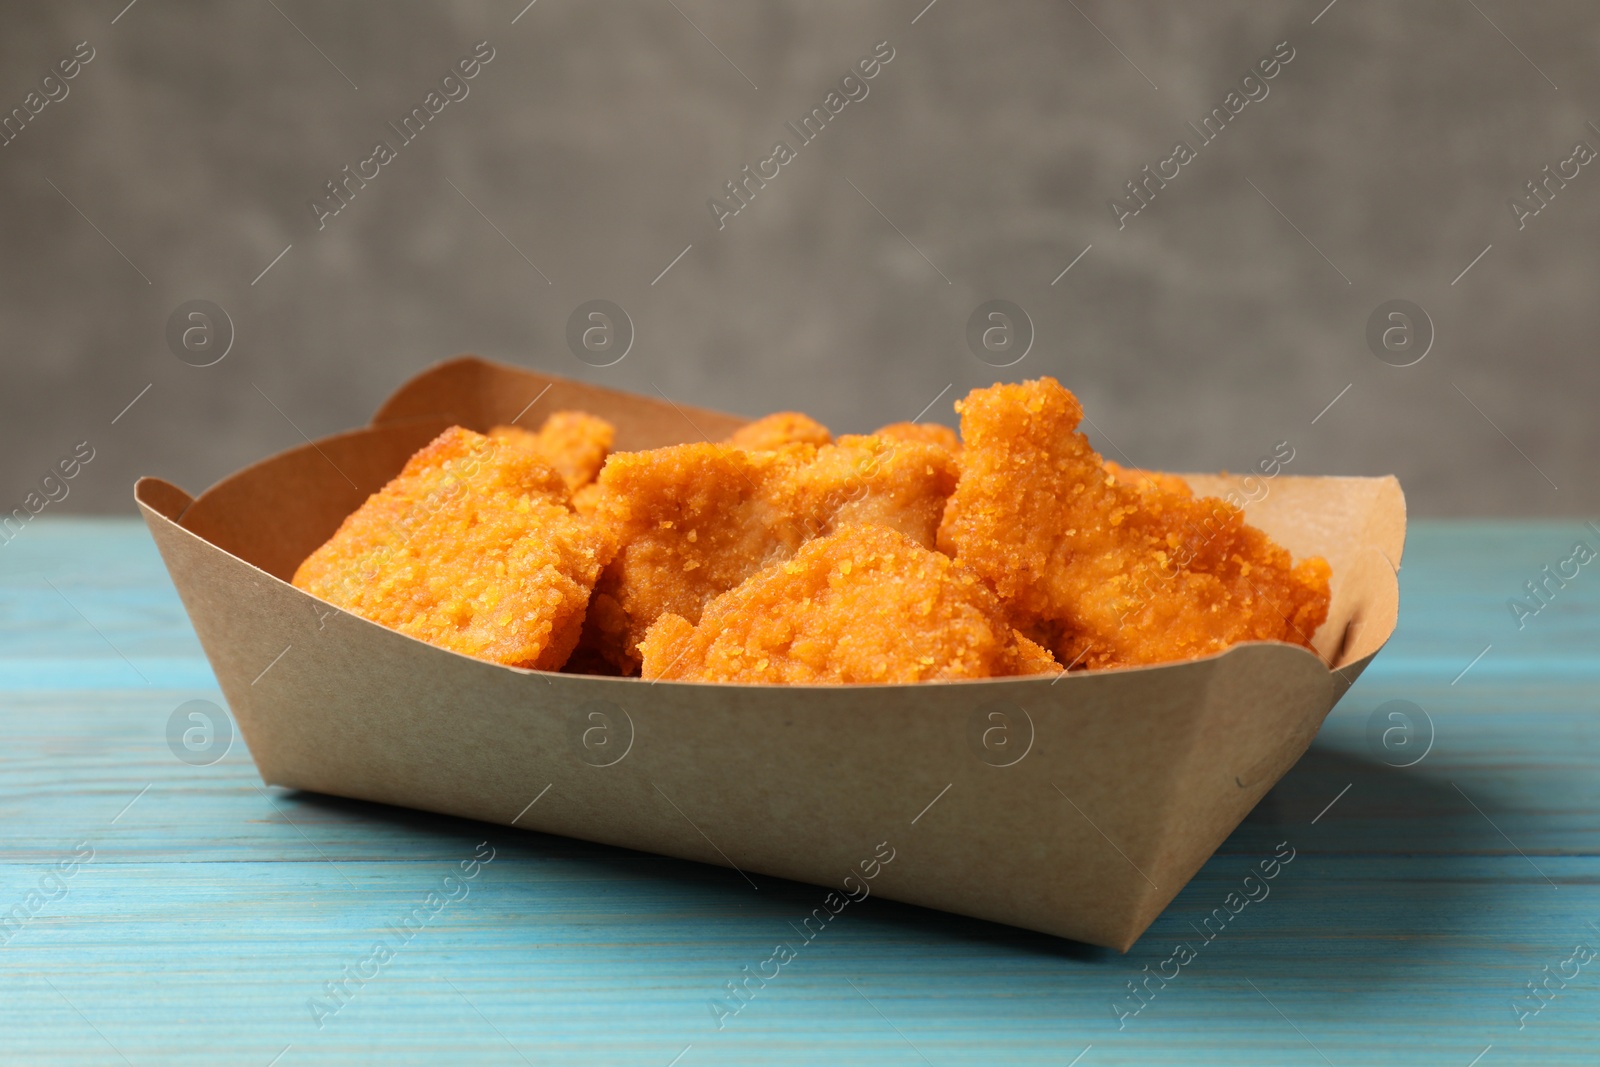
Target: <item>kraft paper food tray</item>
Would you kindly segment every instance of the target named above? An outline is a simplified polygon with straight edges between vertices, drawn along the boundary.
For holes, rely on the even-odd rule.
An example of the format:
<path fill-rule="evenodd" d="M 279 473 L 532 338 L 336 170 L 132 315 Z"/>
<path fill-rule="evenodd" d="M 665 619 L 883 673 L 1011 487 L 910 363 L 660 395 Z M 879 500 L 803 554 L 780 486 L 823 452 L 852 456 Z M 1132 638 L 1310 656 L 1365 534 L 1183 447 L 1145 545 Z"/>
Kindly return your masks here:
<path fill-rule="evenodd" d="M 1405 501 L 1395 478 L 1274 478 L 1247 515 L 1300 558 L 1319 553 L 1332 565 L 1333 606 L 1312 652 L 1280 643 L 1249 643 L 1199 661 L 1053 677 L 874 686 L 733 686 L 582 676 L 507 668 L 440 649 L 338 610 L 288 584 L 295 567 L 421 446 L 451 423 L 482 431 L 519 415 L 533 427 L 555 409 L 584 408 L 615 423 L 619 451 L 727 436 L 743 419 L 462 357 L 430 368 L 400 388 L 367 426 L 270 457 L 223 480 L 197 498 L 153 477 L 140 480 L 135 494 L 264 782 L 522 827 L 839 888 L 885 841 L 895 854 L 867 886 L 877 895 L 1126 950 L 1277 780 L 1306 750 L 1325 716 L 1394 630 Z M 1221 493 L 1240 478 L 1187 475 L 1198 492 Z"/>

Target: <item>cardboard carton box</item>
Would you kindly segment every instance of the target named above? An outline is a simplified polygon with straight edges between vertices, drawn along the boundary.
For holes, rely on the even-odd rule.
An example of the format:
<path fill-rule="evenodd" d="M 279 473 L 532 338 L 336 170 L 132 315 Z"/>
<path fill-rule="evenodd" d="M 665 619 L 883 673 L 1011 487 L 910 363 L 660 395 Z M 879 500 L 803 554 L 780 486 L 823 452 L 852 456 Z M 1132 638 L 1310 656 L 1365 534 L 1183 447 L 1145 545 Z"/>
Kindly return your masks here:
<path fill-rule="evenodd" d="M 1323 555 L 1332 566 L 1333 605 L 1312 651 L 1277 643 L 1249 643 L 1201 660 L 1123 670 L 919 685 L 808 687 L 711 685 L 569 675 L 508 668 L 442 650 L 336 609 L 288 584 L 297 565 L 421 446 L 453 423 L 482 432 L 539 399 L 525 422 L 562 408 L 586 409 L 615 423 L 619 451 L 725 437 L 742 419 L 462 357 L 429 369 L 401 387 L 366 427 L 275 455 L 228 477 L 196 498 L 157 478 L 141 479 L 135 494 L 264 782 L 523 827 L 814 883 L 859 899 L 864 892 L 1126 950 L 1310 743 L 1327 713 L 1392 633 L 1398 608 L 1396 572 L 1404 542 L 1404 500 L 1395 478 L 1277 478 L 1246 514 L 1296 556 Z M 1185 474 L 1198 493 L 1221 494 L 1242 479 Z"/>

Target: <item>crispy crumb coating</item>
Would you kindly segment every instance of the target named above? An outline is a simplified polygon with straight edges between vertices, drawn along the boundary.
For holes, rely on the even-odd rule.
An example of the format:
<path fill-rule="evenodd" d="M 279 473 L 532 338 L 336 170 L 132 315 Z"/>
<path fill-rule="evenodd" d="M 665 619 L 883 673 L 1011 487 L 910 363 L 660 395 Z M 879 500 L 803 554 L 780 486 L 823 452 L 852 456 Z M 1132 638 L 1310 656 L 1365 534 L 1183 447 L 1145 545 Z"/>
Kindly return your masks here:
<path fill-rule="evenodd" d="M 1013 673 L 1023 675 L 1043 673 L 1059 673 L 1063 669 L 1050 651 L 1028 637 L 1019 630 L 1012 629 L 1011 633 L 1017 645 L 1018 654 L 1017 669 Z"/>
<path fill-rule="evenodd" d="M 959 453 L 961 446 L 960 438 L 954 430 L 941 424 L 933 423 L 897 422 L 885 426 L 875 431 L 873 435 L 900 441 L 918 441 L 941 446 L 954 453 Z"/>
<path fill-rule="evenodd" d="M 751 451 L 771 451 L 795 444 L 807 444 L 818 447 L 830 444 L 833 439 L 827 428 L 805 414 L 797 412 L 778 412 L 753 421 L 735 431 L 724 443 L 735 448 Z"/>
<path fill-rule="evenodd" d="M 812 462 L 794 468 L 792 483 L 803 519 L 814 533 L 824 534 L 846 525 L 872 523 L 890 527 L 929 549 L 935 547 L 936 534 L 947 500 L 957 484 L 957 464 L 952 454 L 940 445 L 865 435 L 846 435 L 830 446 L 818 449 Z"/>
<path fill-rule="evenodd" d="M 806 532 L 795 520 L 786 489 L 791 468 L 802 461 L 805 449 L 751 452 L 708 442 L 613 455 L 600 474 L 595 519 L 613 538 L 619 549 L 597 584 L 583 638 L 586 653 L 596 654 L 629 674 L 639 666 L 634 646 L 657 616 L 668 612 L 696 619 L 706 601 L 741 582 L 770 559 L 787 557 L 799 546 Z"/>
<path fill-rule="evenodd" d="M 1025 649 L 992 591 L 968 569 L 885 526 L 853 525 L 805 544 L 791 559 L 774 562 L 705 606 L 698 625 L 670 612 L 658 618 L 641 643 L 644 678 L 710 682 L 795 684 L 906 683 L 1058 671 L 1042 648 Z"/>
<path fill-rule="evenodd" d="M 364 618 L 453 651 L 507 665 L 554 670 L 562 665 L 578 640 L 591 588 L 610 553 L 610 543 L 595 525 L 572 513 L 563 477 L 528 450 L 454 426 L 411 457 L 399 475 L 351 513 L 330 540 L 301 563 L 292 584 Z"/>
<path fill-rule="evenodd" d="M 1186 481 L 1178 475 L 1155 471 L 1125 467 L 1111 460 L 1105 460 L 1104 464 L 1107 472 L 1119 483 L 1142 491 L 1155 489 L 1181 496 L 1193 497 L 1193 491 Z"/>
<path fill-rule="evenodd" d="M 488 436 L 531 448 L 543 461 L 561 474 L 569 490 L 576 491 L 594 481 L 612 447 L 615 436 L 614 427 L 605 420 L 581 411 L 558 411 L 549 416 L 536 434 L 515 426 L 495 426 Z"/>
<path fill-rule="evenodd" d="M 1330 568 L 1319 557 L 1292 564 L 1289 553 L 1244 521 L 1242 512 L 1221 500 L 1170 492 L 1154 482 L 1141 489 L 1120 483 L 1076 428 L 1083 414 L 1076 398 L 1052 378 L 975 390 L 956 407 L 961 412 L 964 447 L 959 485 L 951 497 L 941 533 L 943 547 L 992 583 L 1019 628 L 1050 648 L 1065 666 L 1109 667 L 1194 658 L 1246 640 L 1280 640 L 1307 647 L 1328 611 Z"/>
<path fill-rule="evenodd" d="M 620 548 L 597 585 L 583 644 L 628 674 L 640 665 L 636 645 L 659 615 L 672 612 L 695 623 L 709 600 L 739 584 L 766 564 L 792 555 L 805 541 L 847 525 L 870 521 L 891 527 L 930 549 L 957 472 L 947 450 L 917 442 L 896 442 L 877 437 L 850 436 L 820 448 L 794 443 L 775 451 L 752 451 L 706 443 L 614 455 L 602 472 L 595 517 Z"/>
<path fill-rule="evenodd" d="M 571 502 L 574 510 L 580 515 L 587 517 L 593 517 L 598 505 L 602 492 L 597 482 L 592 482 L 573 491 L 571 497 Z"/>

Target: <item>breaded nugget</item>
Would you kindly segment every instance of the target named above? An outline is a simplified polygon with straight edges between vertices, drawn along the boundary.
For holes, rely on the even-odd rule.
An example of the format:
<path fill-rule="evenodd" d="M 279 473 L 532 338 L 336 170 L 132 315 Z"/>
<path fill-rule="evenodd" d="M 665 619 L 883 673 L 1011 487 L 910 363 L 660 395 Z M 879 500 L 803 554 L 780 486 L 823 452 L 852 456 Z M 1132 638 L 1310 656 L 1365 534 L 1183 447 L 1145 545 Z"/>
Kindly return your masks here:
<path fill-rule="evenodd" d="M 704 607 L 698 626 L 673 613 L 660 616 L 641 643 L 644 678 L 721 682 L 793 684 L 902 683 L 1052 672 L 1057 669 L 1042 649 L 1025 650 L 991 590 L 973 572 L 885 526 L 854 525 L 805 544 L 792 559 L 772 563 Z"/>
<path fill-rule="evenodd" d="M 292 584 L 366 619 L 457 652 L 503 664 L 552 670 L 561 667 L 578 639 L 591 589 L 611 550 L 600 529 L 571 511 L 563 478 L 528 450 L 453 426 L 410 458 L 400 474 L 353 512 L 329 541 L 310 555 L 295 572 Z"/>
<path fill-rule="evenodd" d="M 600 498 L 594 514 L 620 548 L 597 585 L 583 644 L 630 674 L 639 664 L 636 645 L 657 617 L 668 612 L 697 622 L 704 605 L 772 561 L 788 558 L 807 540 L 851 524 L 874 522 L 886 525 L 931 549 L 945 501 L 955 484 L 955 465 L 948 452 L 938 446 L 854 435 L 820 448 L 795 443 L 774 451 L 749 451 L 709 443 L 614 455 L 600 476 Z"/>
<path fill-rule="evenodd" d="M 1244 521 L 1242 512 L 1220 500 L 1168 492 L 1156 484 L 1142 490 L 1118 483 L 1076 428 L 1083 414 L 1076 398 L 1052 378 L 975 390 L 959 405 L 964 443 L 960 480 L 947 509 L 941 545 L 990 582 L 1008 606 L 1017 627 L 1051 649 L 1062 664 L 1101 667 L 1161 662 L 1207 655 L 1244 640 L 1281 640 L 1307 647 L 1327 613 L 1329 568 L 1321 558 L 1292 564 L 1289 553 Z"/>
<path fill-rule="evenodd" d="M 941 424 L 933 423 L 899 422 L 882 427 L 874 432 L 874 436 L 884 437 L 900 441 L 915 441 L 942 446 L 953 453 L 959 453 L 961 446 L 960 438 L 954 430 Z"/>
<path fill-rule="evenodd" d="M 615 429 L 609 422 L 582 411 L 559 411 L 550 415 L 536 434 L 513 425 L 495 426 L 488 436 L 527 447 L 562 475 L 570 491 L 576 491 L 594 481 L 614 443 Z"/>
<path fill-rule="evenodd" d="M 819 447 L 832 442 L 832 436 L 827 428 L 805 414 L 797 412 L 779 412 L 760 418 L 736 430 L 724 443 L 735 448 L 751 451 L 770 451 L 794 444 L 807 444 Z"/>
<path fill-rule="evenodd" d="M 1192 497 L 1193 491 L 1186 481 L 1178 475 L 1161 472 L 1125 467 L 1109 459 L 1104 461 L 1106 471 L 1119 483 L 1142 491 L 1156 489 L 1181 496 Z"/>

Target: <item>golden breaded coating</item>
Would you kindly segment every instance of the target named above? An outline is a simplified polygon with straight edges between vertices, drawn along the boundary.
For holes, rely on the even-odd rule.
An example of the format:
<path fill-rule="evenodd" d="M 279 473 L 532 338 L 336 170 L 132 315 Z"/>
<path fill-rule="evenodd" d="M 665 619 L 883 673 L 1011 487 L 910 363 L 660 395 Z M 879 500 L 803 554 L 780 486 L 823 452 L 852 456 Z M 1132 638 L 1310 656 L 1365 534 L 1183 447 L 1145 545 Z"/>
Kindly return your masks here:
<path fill-rule="evenodd" d="M 489 430 L 488 437 L 499 443 L 524 449 L 538 457 L 548 465 L 554 466 L 544 459 L 537 433 L 515 425 L 496 425 Z"/>
<path fill-rule="evenodd" d="M 724 443 L 735 448 L 751 451 L 772 451 L 794 444 L 807 444 L 819 447 L 832 443 L 832 436 L 827 428 L 805 414 L 797 412 L 778 412 L 753 421 L 735 431 Z"/>
<path fill-rule="evenodd" d="M 705 603 L 744 580 L 771 559 L 788 557 L 807 536 L 793 505 L 788 476 L 805 450 L 750 452 L 709 442 L 613 455 L 601 473 L 595 519 L 613 539 L 619 550 L 598 581 L 583 638 L 586 653 L 597 654 L 628 674 L 638 669 L 636 644 L 657 616 L 668 612 L 697 620 Z"/>
<path fill-rule="evenodd" d="M 1119 483 L 1077 428 L 1083 413 L 1076 398 L 1052 378 L 975 390 L 961 403 L 963 451 L 960 480 L 945 515 L 941 546 L 993 584 L 1019 628 L 1052 649 L 1062 665 L 1098 667 L 1151 663 L 1202 656 L 1245 640 L 1280 640 L 1307 647 L 1327 613 L 1329 568 L 1321 558 L 1292 564 L 1289 553 L 1244 521 L 1242 512 L 1217 498 L 1196 498 L 1151 486 L 1141 490 Z"/>
<path fill-rule="evenodd" d="M 563 665 L 578 639 L 591 589 L 611 550 L 600 529 L 571 511 L 563 478 L 528 450 L 453 426 L 409 459 L 402 472 L 349 516 L 329 541 L 310 555 L 295 572 L 293 585 L 364 618 L 456 652 L 503 664 L 553 670 Z"/>
<path fill-rule="evenodd" d="M 559 411 L 550 415 L 536 434 L 513 425 L 492 427 L 489 437 L 529 447 L 546 463 L 561 474 L 569 490 L 576 491 L 594 481 L 613 445 L 616 430 L 609 422 L 584 412 L 574 411 Z"/>
<path fill-rule="evenodd" d="M 799 508 L 813 534 L 821 535 L 846 525 L 873 523 L 889 527 L 930 549 L 935 546 L 936 534 L 947 500 L 956 485 L 957 465 L 952 454 L 944 447 L 919 441 L 901 441 L 877 436 L 845 435 L 834 444 L 817 449 L 813 461 L 795 469 L 792 483 L 800 495 Z"/>
<path fill-rule="evenodd" d="M 1054 672 L 1058 669 L 1042 649 L 1025 650 L 992 591 L 973 572 L 885 526 L 854 525 L 803 545 L 792 559 L 774 562 L 705 606 L 697 626 L 677 614 L 665 614 L 655 622 L 640 645 L 644 678 L 718 682 L 793 684 L 904 683 Z"/>
<path fill-rule="evenodd" d="M 1181 496 L 1193 496 L 1193 491 L 1186 481 L 1178 475 L 1161 472 L 1125 467 L 1109 459 L 1104 461 L 1105 470 L 1119 483 L 1142 491 L 1156 489 Z"/>
<path fill-rule="evenodd" d="M 578 514 L 587 517 L 592 517 L 597 509 L 602 492 L 598 482 L 592 482 L 573 491 L 571 497 L 571 502 L 574 509 Z"/>
<path fill-rule="evenodd" d="M 960 438 L 954 430 L 941 424 L 933 423 L 899 422 L 882 427 L 874 432 L 874 436 L 884 437 L 899 441 L 917 441 L 941 446 L 954 453 L 959 453 L 961 446 Z"/>
<path fill-rule="evenodd" d="M 596 518 L 620 548 L 598 583 L 583 644 L 630 674 L 639 664 L 636 644 L 659 615 L 672 613 L 697 622 L 704 605 L 773 561 L 788 558 L 807 540 L 853 524 L 872 522 L 887 525 L 930 549 L 957 471 L 948 451 L 933 445 L 850 435 L 820 449 L 799 443 L 774 451 L 749 451 L 712 444 L 693 444 L 613 456 L 601 474 Z"/>
<path fill-rule="evenodd" d="M 1019 656 L 1017 669 L 1014 673 L 1024 675 L 1043 673 L 1059 673 L 1063 669 L 1050 651 L 1029 638 L 1019 630 L 1013 629 L 1012 634 L 1017 644 Z"/>

